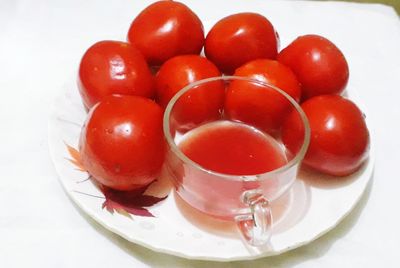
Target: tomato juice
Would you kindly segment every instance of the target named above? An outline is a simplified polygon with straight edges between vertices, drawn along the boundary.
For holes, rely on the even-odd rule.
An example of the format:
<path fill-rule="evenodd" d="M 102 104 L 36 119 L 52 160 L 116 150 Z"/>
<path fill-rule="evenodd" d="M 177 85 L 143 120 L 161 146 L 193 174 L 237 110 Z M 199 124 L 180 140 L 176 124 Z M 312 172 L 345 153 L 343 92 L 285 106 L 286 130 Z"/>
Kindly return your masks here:
<path fill-rule="evenodd" d="M 253 175 L 267 172 L 283 166 L 287 161 L 284 153 L 278 142 L 270 136 L 254 128 L 242 123 L 227 121 L 218 121 L 209 123 L 195 129 L 185 134 L 179 144 L 180 150 L 190 159 L 206 169 L 220 173 L 232 175 Z"/>
<path fill-rule="evenodd" d="M 287 160 L 284 149 L 274 138 L 252 127 L 242 123 L 221 120 L 207 123 L 192 130 L 179 137 L 175 136 L 175 141 L 182 152 L 190 159 L 202 167 L 202 170 L 190 163 L 182 161 L 169 161 L 176 189 L 180 196 L 198 210 L 213 216 L 224 219 L 231 219 L 237 212 L 237 208 L 246 208 L 241 199 L 242 193 L 247 190 L 258 189 L 272 197 L 281 190 L 281 179 L 275 175 L 259 177 L 255 175 L 274 170 L 286 164 Z M 217 172 L 223 176 L 208 171 Z M 244 175 L 248 175 L 242 178 L 238 177 Z"/>

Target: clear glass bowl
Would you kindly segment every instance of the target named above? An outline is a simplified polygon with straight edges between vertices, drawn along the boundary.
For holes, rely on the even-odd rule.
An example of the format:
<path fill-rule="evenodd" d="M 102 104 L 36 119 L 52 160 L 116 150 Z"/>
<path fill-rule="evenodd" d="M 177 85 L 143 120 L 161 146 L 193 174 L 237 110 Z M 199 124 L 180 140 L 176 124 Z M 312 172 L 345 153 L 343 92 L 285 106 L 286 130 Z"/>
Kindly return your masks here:
<path fill-rule="evenodd" d="M 305 154 L 309 144 L 310 130 L 306 116 L 296 101 L 281 89 L 254 79 L 231 76 L 225 76 L 200 80 L 187 86 L 177 93 L 169 103 L 165 111 L 163 124 L 164 132 L 169 148 L 167 155 L 166 166 L 177 193 L 183 200 L 193 207 L 213 217 L 236 221 L 238 227 L 243 237 L 250 245 L 257 246 L 263 245 L 269 241 L 273 224 L 270 207 L 270 203 L 278 198 L 289 190 L 296 178 L 299 165 Z M 247 175 L 233 175 L 221 173 L 203 167 L 186 156 L 178 145 L 191 132 L 207 124 L 220 122 L 230 122 L 234 124 L 243 124 L 273 138 L 285 155 L 287 162 L 282 166 L 264 173 Z M 290 152 L 281 141 L 279 137 L 279 129 L 275 125 L 274 116 L 277 111 L 273 100 L 271 107 L 265 107 L 260 110 L 254 109 L 255 115 L 251 115 L 252 109 L 239 110 L 233 115 L 224 110 L 223 102 L 217 113 L 202 110 L 204 98 L 199 97 L 206 91 L 219 90 L 222 85 L 226 103 L 227 92 L 233 88 L 246 88 L 251 95 L 250 89 L 260 91 L 259 98 L 277 98 L 281 104 L 285 106 L 285 113 L 293 112 L 298 114 L 302 120 L 304 132 L 302 145 L 298 152 Z M 250 120 L 249 116 L 269 118 L 274 122 L 273 127 L 264 129 Z M 239 106 L 248 107 L 259 105 L 257 98 L 239 98 Z M 244 122 L 237 122 L 244 117 Z M 241 112 L 246 113 L 242 118 Z"/>

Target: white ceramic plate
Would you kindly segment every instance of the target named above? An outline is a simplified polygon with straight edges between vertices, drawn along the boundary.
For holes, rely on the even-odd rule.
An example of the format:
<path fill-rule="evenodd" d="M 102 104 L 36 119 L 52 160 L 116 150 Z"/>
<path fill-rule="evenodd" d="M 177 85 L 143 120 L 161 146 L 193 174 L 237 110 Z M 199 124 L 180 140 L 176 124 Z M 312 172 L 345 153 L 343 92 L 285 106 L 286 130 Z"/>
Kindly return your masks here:
<path fill-rule="evenodd" d="M 85 180 L 89 174 L 78 170 L 69 160 L 71 157 L 68 152 L 66 144 L 76 148 L 81 128 L 86 116 L 74 79 L 70 80 L 54 103 L 54 108 L 49 121 L 49 145 L 52 158 L 61 182 L 71 199 L 86 213 L 106 228 L 133 242 L 156 251 L 192 259 L 200 259 L 226 261 L 252 259 L 279 254 L 311 242 L 336 226 L 354 207 L 364 192 L 372 175 L 373 167 L 373 149 L 371 145 L 370 159 L 359 172 L 347 178 L 337 179 L 333 177 L 327 178 L 308 172 L 300 172 L 299 178 L 290 192 L 272 205 L 275 222 L 273 236 L 269 245 L 263 248 L 251 248 L 241 241 L 235 230 L 234 226 L 205 217 L 187 207 L 171 193 L 167 199 L 148 209 L 155 217 L 126 216 L 116 213 L 112 214 L 102 207 L 104 200 L 103 195 L 90 180 Z M 337 20 L 321 20 L 321 24 L 314 21 L 321 19 L 315 11 L 315 3 L 307 2 L 297 2 L 253 1 L 233 1 L 228 5 L 224 2 L 183 0 L 204 20 L 206 32 L 214 22 L 226 15 L 246 11 L 252 11 L 264 14 L 271 20 L 280 33 L 282 48 L 298 35 L 310 33 L 320 34 L 329 38 L 342 48 L 349 62 L 351 70 L 355 67 L 362 69 L 362 59 L 352 58 L 359 46 L 349 46 L 347 29 L 337 25 Z M 125 8 L 121 17 L 133 18 L 137 12 L 148 5 L 149 1 L 132 2 L 132 8 Z M 160 194 L 160 189 L 168 193 L 168 181 L 164 178 L 147 190 L 149 194 Z M 353 76 L 348 86 L 361 88 L 365 81 L 364 77 Z M 124 36 L 126 29 L 119 24 L 115 36 Z M 349 95 L 358 105 L 357 93 L 350 90 Z M 303 12 L 297 12 L 300 7 Z"/>
<path fill-rule="evenodd" d="M 252 259 L 279 254 L 311 242 L 337 225 L 354 207 L 362 195 L 371 177 L 373 169 L 373 151 L 369 160 L 360 171 L 350 177 L 338 179 L 334 178 L 323 178 L 319 175 L 304 171 L 300 172 L 299 177 L 292 190 L 273 205 L 273 212 L 275 220 L 274 233 L 269 245 L 263 248 L 251 248 L 241 241 L 235 230 L 234 226 L 205 217 L 185 206 L 168 188 L 168 180 L 161 178 L 158 182 L 148 189 L 147 193 L 160 195 L 170 192 L 167 199 L 148 209 L 156 217 L 143 217 L 134 215 L 130 218 L 117 213 L 112 214 L 102 207 L 104 200 L 103 195 L 88 177 L 87 173 L 79 170 L 68 160 L 72 158 L 67 150 L 66 143 L 76 149 L 81 128 L 86 116 L 76 85 L 72 82 L 64 88 L 61 95 L 55 100 L 54 107 L 49 123 L 49 144 L 52 158 L 61 182 L 71 199 L 86 213 L 106 228 L 133 242 L 156 251 L 192 259 L 202 259 L 224 261 Z M 161 188 L 165 193 L 160 193 Z"/>

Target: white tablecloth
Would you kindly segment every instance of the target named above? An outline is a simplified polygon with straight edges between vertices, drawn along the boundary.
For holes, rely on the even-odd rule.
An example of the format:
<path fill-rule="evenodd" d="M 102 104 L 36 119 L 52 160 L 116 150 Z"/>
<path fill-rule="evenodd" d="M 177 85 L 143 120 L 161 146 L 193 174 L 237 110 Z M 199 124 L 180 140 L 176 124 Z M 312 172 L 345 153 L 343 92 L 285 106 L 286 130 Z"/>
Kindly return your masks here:
<path fill-rule="evenodd" d="M 284 29 L 295 24 L 305 30 L 295 34 L 318 33 L 327 36 L 337 44 L 349 58 L 351 77 L 349 85 L 368 110 L 368 116 L 374 127 L 373 131 L 376 150 L 376 163 L 373 182 L 360 202 L 349 216 L 336 228 L 315 242 L 279 256 L 260 259 L 252 262 L 218 263 L 188 260 L 154 252 L 126 241 L 101 227 L 90 219 L 71 202 L 59 183 L 48 152 L 47 137 L 47 122 L 52 101 L 67 80 L 73 77 L 81 56 L 85 49 L 98 40 L 124 38 L 131 20 L 139 10 L 136 6 L 144 7 L 148 1 L 120 0 L 109 1 L 105 0 L 68 1 L 56 0 L 0 0 L 0 219 L 0 267 L 221 267 L 400 267 L 399 249 L 400 233 L 400 178 L 398 168 L 400 164 L 400 66 L 400 22 L 393 9 L 379 5 L 303 2 L 279 2 L 263 0 L 251 1 L 255 6 L 270 5 L 268 18 L 281 30 L 282 45 L 286 45 L 296 35 L 285 35 Z M 246 9 L 246 1 L 193 1 L 186 1 L 201 17 L 206 16 L 216 19 L 228 14 Z M 361 88 L 359 81 L 368 81 Z"/>

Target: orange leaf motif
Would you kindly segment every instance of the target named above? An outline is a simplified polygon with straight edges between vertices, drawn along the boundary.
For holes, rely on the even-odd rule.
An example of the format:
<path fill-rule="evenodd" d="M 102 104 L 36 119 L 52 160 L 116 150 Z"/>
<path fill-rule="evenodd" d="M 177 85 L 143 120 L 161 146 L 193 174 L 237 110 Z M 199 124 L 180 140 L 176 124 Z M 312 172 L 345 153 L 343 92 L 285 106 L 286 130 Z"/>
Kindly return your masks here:
<path fill-rule="evenodd" d="M 68 160 L 77 167 L 78 170 L 83 171 L 85 172 L 86 170 L 83 165 L 82 162 L 80 154 L 78 150 L 67 144 L 65 144 L 69 153 L 70 156 L 72 157 L 68 159 Z"/>
<path fill-rule="evenodd" d="M 146 217 L 155 217 L 147 208 L 152 206 L 167 198 L 167 195 L 163 197 L 158 197 L 144 194 L 144 193 L 152 183 L 141 188 L 126 192 L 116 191 L 118 190 L 113 190 L 105 186 L 99 184 L 94 180 L 93 182 L 98 186 L 104 195 L 105 200 L 102 205 L 102 209 L 105 209 L 112 214 L 116 212 L 127 217 L 132 218 L 131 215 L 134 215 Z M 82 163 L 82 159 L 79 151 L 71 146 L 65 143 L 69 154 L 71 158 L 65 158 L 69 161 L 80 171 L 87 172 Z M 100 198 L 104 198 L 81 192 L 75 191 L 78 193 L 90 196 Z M 89 178 L 83 181 L 77 183 L 80 183 L 94 178 L 89 175 Z"/>

